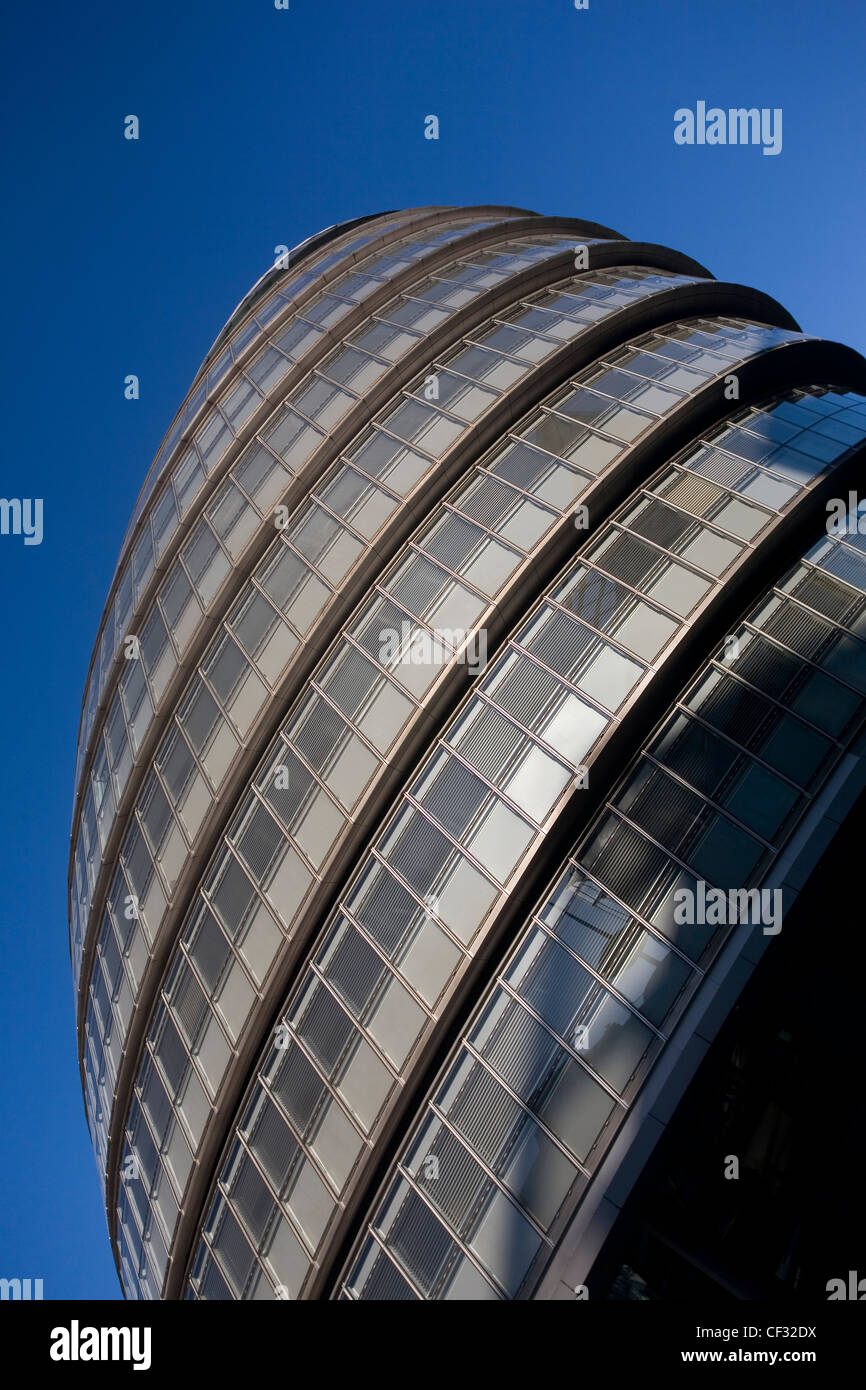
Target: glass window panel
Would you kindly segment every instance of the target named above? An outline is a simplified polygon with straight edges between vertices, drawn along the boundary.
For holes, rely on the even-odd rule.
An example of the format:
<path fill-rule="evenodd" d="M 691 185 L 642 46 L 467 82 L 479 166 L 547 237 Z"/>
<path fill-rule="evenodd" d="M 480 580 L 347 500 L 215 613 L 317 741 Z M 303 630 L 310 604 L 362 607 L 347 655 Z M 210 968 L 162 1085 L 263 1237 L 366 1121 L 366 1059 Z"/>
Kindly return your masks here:
<path fill-rule="evenodd" d="M 331 596 L 332 590 L 296 555 L 286 548 L 267 564 L 259 576 L 262 586 L 300 633 L 306 633 L 316 619 Z"/>
<path fill-rule="evenodd" d="M 614 1089 L 622 1093 L 654 1037 L 649 1029 L 607 991 L 565 951 L 540 930 L 535 930 L 505 973 L 505 978 L 535 1012 L 586 1061 Z"/>
<path fill-rule="evenodd" d="M 338 1191 L 342 1190 L 364 1143 L 334 1098 L 326 1098 L 325 1107 L 315 1130 L 309 1142 L 311 1150 Z"/>
<path fill-rule="evenodd" d="M 470 1040 L 515 1092 L 526 1100 L 542 1121 L 581 1162 L 585 1160 L 615 1108 L 612 1097 L 516 1002 L 498 991 L 475 1027 Z"/>
<path fill-rule="evenodd" d="M 711 587 L 711 583 L 674 562 L 670 562 L 665 567 L 661 575 L 646 587 L 646 594 L 655 599 L 683 617 L 687 616 Z"/>
<path fill-rule="evenodd" d="M 575 868 L 569 868 L 540 913 L 543 921 L 574 951 L 599 973 L 610 980 L 622 994 L 652 1022 L 658 1026 L 669 1011 L 691 974 L 688 964 L 652 935 L 617 902 Z"/>

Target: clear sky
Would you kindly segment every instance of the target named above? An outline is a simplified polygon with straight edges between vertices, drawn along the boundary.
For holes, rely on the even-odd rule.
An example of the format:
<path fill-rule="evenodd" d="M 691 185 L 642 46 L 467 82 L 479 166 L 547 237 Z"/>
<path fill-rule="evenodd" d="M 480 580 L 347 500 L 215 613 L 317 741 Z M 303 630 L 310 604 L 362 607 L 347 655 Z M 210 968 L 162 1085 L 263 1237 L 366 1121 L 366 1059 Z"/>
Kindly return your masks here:
<path fill-rule="evenodd" d="M 119 1297 L 78 1083 L 66 919 L 67 856 L 76 732 L 85 672 L 125 526 L 147 468 L 201 360 L 238 300 L 273 260 L 274 252 L 344 218 L 417 204 L 504 203 L 602 222 L 631 237 L 681 248 L 722 278 L 756 286 L 781 300 L 806 331 L 866 349 L 864 242 L 864 73 L 866 10 L 860 0 L 593 0 L 580 12 L 571 0 L 291 0 L 288 12 L 264 0 L 140 0 L 138 4 L 10 0 L 2 19 L 3 192 L 4 438 L 0 494 L 44 499 L 44 543 L 25 548 L 20 537 L 0 536 L 0 592 L 3 608 L 0 755 L 0 940 L 0 1277 L 43 1277 L 46 1297 Z M 674 111 L 706 106 L 783 109 L 782 153 L 766 157 L 759 148 L 675 144 Z M 140 376 L 141 400 L 124 400 L 123 379 Z M 123 119 L 140 117 L 140 141 L 123 139 Z M 424 117 L 440 119 L 440 140 L 424 140 Z"/>

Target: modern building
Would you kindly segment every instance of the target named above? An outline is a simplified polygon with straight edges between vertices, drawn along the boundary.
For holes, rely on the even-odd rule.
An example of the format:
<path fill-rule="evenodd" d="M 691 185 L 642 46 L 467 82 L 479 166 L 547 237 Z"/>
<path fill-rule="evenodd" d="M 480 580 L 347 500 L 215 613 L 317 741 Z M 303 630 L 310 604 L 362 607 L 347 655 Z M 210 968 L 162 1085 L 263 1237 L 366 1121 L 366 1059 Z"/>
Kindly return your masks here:
<path fill-rule="evenodd" d="M 810 337 L 766 294 L 718 280 L 688 256 L 582 221 L 484 205 L 391 212 L 337 225 L 297 247 L 250 290 L 209 352 L 158 452 L 132 516 L 95 644 L 81 711 L 69 877 L 70 933 L 84 1097 L 120 1279 L 127 1297 L 178 1299 L 537 1299 L 797 1296 L 852 1268 L 844 1201 L 860 1162 L 847 1129 L 862 949 L 826 904 L 826 874 L 850 878 L 857 804 L 866 780 L 866 550 L 855 493 L 866 462 L 866 362 L 849 348 Z M 828 1144 L 841 1177 L 827 1180 Z"/>

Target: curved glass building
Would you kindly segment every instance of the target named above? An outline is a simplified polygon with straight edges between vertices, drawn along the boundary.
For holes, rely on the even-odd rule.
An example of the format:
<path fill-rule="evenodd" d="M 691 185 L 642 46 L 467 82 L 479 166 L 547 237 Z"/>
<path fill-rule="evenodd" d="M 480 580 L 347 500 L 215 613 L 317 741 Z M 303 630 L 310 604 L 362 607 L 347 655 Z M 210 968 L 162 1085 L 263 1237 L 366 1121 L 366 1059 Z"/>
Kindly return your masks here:
<path fill-rule="evenodd" d="M 782 306 L 756 290 L 721 282 L 685 255 L 587 222 L 486 205 L 390 212 L 334 226 L 289 252 L 239 304 L 202 365 L 156 456 L 133 513 L 94 647 L 81 710 L 69 875 L 70 935 L 83 1092 L 119 1276 L 127 1297 L 175 1299 L 498 1299 L 684 1296 L 698 1279 L 721 1297 L 795 1296 L 837 1256 L 809 1234 L 830 1219 L 824 1207 L 803 1219 L 799 1170 L 778 1158 L 810 1092 L 805 1041 L 821 1009 L 792 986 L 818 968 L 797 949 L 816 913 L 813 869 L 842 845 L 866 777 L 866 552 L 854 496 L 866 457 L 866 361 L 848 348 L 804 335 Z M 761 1032 L 770 997 L 779 1016 L 773 1039 Z M 795 1052 L 775 1055 L 786 1030 Z"/>

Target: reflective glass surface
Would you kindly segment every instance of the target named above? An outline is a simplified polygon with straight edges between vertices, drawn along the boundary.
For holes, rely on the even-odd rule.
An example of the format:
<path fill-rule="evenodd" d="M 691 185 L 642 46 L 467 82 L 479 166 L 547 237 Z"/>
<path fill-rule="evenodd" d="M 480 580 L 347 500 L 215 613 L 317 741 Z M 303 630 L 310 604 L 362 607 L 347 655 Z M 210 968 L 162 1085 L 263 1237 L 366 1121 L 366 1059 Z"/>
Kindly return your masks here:
<path fill-rule="evenodd" d="M 282 834 L 262 808 L 253 813 L 255 794 L 248 798 L 246 814 L 253 816 L 256 836 L 278 837 L 270 854 L 282 863 L 278 875 L 272 862 L 264 896 L 270 909 L 258 923 L 269 922 L 259 983 L 289 930 L 292 916 L 323 878 L 323 862 L 350 820 L 361 796 L 445 664 L 461 658 L 456 650 L 527 556 L 526 550 L 497 541 L 497 533 L 538 544 L 592 476 L 558 466 L 552 458 L 539 453 L 531 475 L 523 467 L 522 490 L 498 480 L 501 457 L 513 469 L 512 447 L 496 448 L 489 463 L 472 471 L 398 560 L 325 663 L 282 738 L 269 757 L 265 774 L 256 784 L 273 811 L 284 807 Z M 588 657 L 587 690 L 605 680 L 611 690 L 634 683 L 628 664 L 611 651 L 604 659 L 595 651 Z M 546 489 L 556 469 L 572 483 L 566 492 L 559 484 L 559 508 L 541 507 L 531 501 L 533 488 Z M 467 348 L 461 347 L 448 360 L 469 369 Z M 538 757 L 527 761 L 521 780 L 531 779 L 540 766 Z M 294 797 L 276 795 L 280 778 L 291 784 Z M 383 633 L 399 636 L 384 653 Z M 247 851 L 240 856 L 255 876 Z M 272 926 L 276 910 L 283 935 Z M 488 527 L 468 519 L 482 516 Z M 460 573 L 473 583 L 456 583 Z"/>
<path fill-rule="evenodd" d="M 157 457 L 138 502 L 131 525 L 135 524 L 165 472 L 172 475 L 151 508 L 147 525 L 130 556 L 121 555 L 122 572 L 115 601 L 105 617 L 97 657 L 89 677 L 80 730 L 76 788 L 95 715 L 111 666 L 153 569 L 180 524 L 188 516 L 198 494 L 251 415 L 306 353 L 315 351 L 327 330 L 394 278 L 454 240 L 509 219 L 480 221 L 458 211 L 446 224 L 422 229 L 365 257 L 330 283 L 292 316 L 287 314 L 312 286 L 389 229 L 398 228 L 400 218 L 375 231 L 366 231 L 338 249 L 329 250 L 284 281 L 256 310 L 256 317 L 245 325 L 189 395 Z M 476 293 L 505 277 L 493 253 L 481 250 L 477 259 L 456 268 L 458 276 L 474 271 L 481 284 Z M 445 314 L 430 309 L 426 329 L 435 326 Z M 233 384 L 220 392 L 229 372 L 234 373 Z M 263 351 L 254 351 L 260 341 L 268 342 Z M 411 332 L 405 335 L 407 347 L 413 340 Z M 406 311 L 400 303 L 394 312 Z"/>
<path fill-rule="evenodd" d="M 651 1064 L 731 929 L 731 921 L 677 923 L 674 893 L 753 888 L 760 883 L 866 714 L 862 673 L 866 649 L 866 569 L 857 563 L 844 582 L 834 575 L 854 557 L 847 538 L 822 540 L 751 612 L 736 635 L 738 654 L 727 643 L 686 691 L 560 871 L 475 1011 L 398 1159 L 390 1185 L 357 1247 L 342 1296 L 380 1300 L 394 1295 L 430 1299 L 464 1297 L 468 1267 L 480 1297 L 514 1298 L 538 1272 L 570 1215 L 634 1096 L 637 1068 Z M 827 680 L 835 669 L 833 693 L 792 713 L 793 692 Z M 840 729 L 837 696 L 851 716 Z M 742 921 L 761 921 L 744 901 Z M 755 644 L 766 644 L 765 660 L 755 659 Z"/>
<path fill-rule="evenodd" d="M 650 616 L 656 607 L 636 595 L 656 591 L 660 548 L 622 579 L 603 569 L 611 538 L 632 536 L 627 519 L 643 527 L 671 473 L 665 468 L 637 502 L 633 498 L 567 572 L 493 665 L 403 797 L 319 939 L 321 943 L 288 1001 L 277 1038 L 260 1064 L 257 1096 L 280 1109 L 272 1090 L 297 1055 L 318 1077 L 328 1104 L 315 1133 L 292 1131 L 311 1162 L 339 1141 L 340 1162 L 325 1171 L 334 1210 L 350 1175 L 376 1137 L 371 1106 L 381 1114 L 453 982 L 465 952 L 534 839 L 547 827 L 598 737 L 614 712 L 647 673 L 646 666 L 601 635 L 621 631 L 636 599 Z M 661 1042 L 659 1026 L 667 996 L 680 991 L 688 966 L 650 941 L 639 946 L 642 961 L 629 976 L 592 974 L 580 961 L 542 953 L 542 932 L 510 978 L 512 989 L 485 1020 L 464 1062 L 473 1077 L 491 1048 L 501 1047 L 519 1069 L 500 1078 L 514 1101 L 527 1102 L 551 1066 L 559 1080 L 543 1120 L 557 1183 L 540 1185 L 555 1208 L 519 1206 L 526 1174 L 471 1168 L 496 1209 L 488 1233 L 473 1231 L 472 1256 L 485 1248 L 523 1251 L 531 1261 L 565 1197 L 582 1183 L 597 1136 Z M 652 622 L 632 623 L 642 642 L 666 647 L 682 619 L 714 583 L 708 572 L 700 592 L 687 586 L 678 607 L 668 608 L 666 637 L 647 639 Z M 456 1140 L 443 1107 L 432 1138 L 425 1133 L 414 1175 Z M 707 528 L 711 570 L 725 571 L 744 544 Z M 668 556 L 681 553 L 694 540 L 693 513 L 668 526 Z M 755 837 L 726 821 L 722 838 L 739 846 L 742 864 L 748 862 Z M 514 1296 L 514 1267 L 486 1269 L 499 1296 Z M 377 1060 L 377 1081 L 355 1093 L 346 1078 L 358 1057 L 363 1076 Z M 637 985 L 650 965 L 654 978 L 645 1014 Z M 231 1197 L 221 1185 L 208 1230 Z M 303 1260 L 297 1256 L 290 1296 L 302 1288 Z M 517 997 L 525 987 L 534 1003 L 526 1020 Z M 755 423 L 774 416 L 773 406 L 742 417 Z M 287 1074 L 281 1094 L 291 1108 L 295 1086 Z M 619 660 L 594 674 L 605 650 Z M 272 1283 L 286 1273 L 265 1260 Z M 519 1080 L 533 1057 L 542 1070 Z M 447 1204 L 449 1188 L 440 1184 L 433 1195 Z M 767 772 L 778 805 L 787 799 Z M 586 680 L 597 681 L 593 701 L 586 699 Z M 314 1270 L 319 1251 L 303 1243 Z M 428 1211 L 434 1189 L 426 1189 L 420 1206 Z M 557 653 L 556 668 L 544 662 L 544 652 Z M 642 802 L 654 808 L 660 799 L 647 792 Z M 210 1244 L 209 1257 L 219 1259 L 219 1241 Z M 708 853 L 720 839 L 707 831 Z M 717 539 L 734 547 L 720 555 Z M 291 1198 L 282 1207 L 291 1221 Z"/>
<path fill-rule="evenodd" d="M 511 1299 L 531 1292 L 615 1134 L 732 929 L 726 922 L 680 920 L 678 895 L 711 886 L 752 900 L 863 723 L 866 688 L 866 544 L 855 528 L 827 535 L 750 609 L 719 651 L 694 657 L 685 687 L 589 823 L 578 795 L 610 733 L 640 705 L 661 667 L 679 672 L 679 640 L 758 549 L 769 556 L 789 509 L 866 439 L 866 401 L 816 385 L 743 408 L 720 391 L 739 364 L 803 335 L 724 315 L 678 319 L 624 341 L 635 304 L 697 280 L 633 265 L 573 274 L 574 232 L 509 230 L 514 213 L 483 207 L 388 214 L 342 231 L 261 280 L 237 308 L 203 364 L 150 469 L 130 523 L 88 680 L 80 727 L 71 863 L 70 945 L 83 1010 L 82 1067 L 87 1117 L 103 1188 L 112 1135 L 112 1227 L 126 1296 L 162 1297 L 174 1240 L 194 1238 L 185 1298 L 305 1298 L 321 1273 L 336 1298 Z M 514 895 L 551 874 L 551 833 L 575 844 L 532 911 L 498 940 Z M 431 1090 L 413 1091 L 454 1007 L 464 1021 Z M 609 350 L 578 371 L 579 338 L 610 317 Z M 663 440 L 687 435 L 697 393 L 720 421 L 674 452 Z M 379 1141 L 396 1122 L 400 1148 L 374 1204 Z M 341 1276 L 334 1264 L 357 1196 L 363 1229 Z M 256 1058 L 242 1078 L 238 1053 Z"/>
<path fill-rule="evenodd" d="M 102 850 L 129 774 L 150 724 L 161 708 L 168 684 L 197 633 L 219 605 L 222 586 L 262 527 L 273 523 L 275 503 L 336 424 L 361 400 L 364 391 L 434 328 L 492 285 L 559 253 L 570 244 L 551 234 L 477 252 L 474 259 L 458 261 L 416 285 L 420 298 L 402 294 L 325 359 L 271 415 L 231 469 L 167 573 L 138 637 L 123 645 L 127 663 L 101 729 L 94 730 L 91 774 L 103 758 L 111 766 L 115 785 L 105 790 L 97 847 L 89 852 L 87 879 L 91 895 L 99 869 L 92 855 Z M 303 559 L 321 560 L 321 575 L 333 589 L 408 489 L 411 458 L 381 460 L 393 437 L 384 430 L 363 454 L 360 468 L 326 475 L 331 487 L 316 506 L 305 508 L 289 539 L 300 534 Z M 379 414 L 399 432 L 410 428 L 409 415 L 420 413 L 417 447 L 436 458 L 479 413 L 502 394 L 502 388 L 484 391 L 454 374 L 442 375 L 454 411 L 434 411 L 411 400 Z M 104 676 L 133 616 L 133 592 L 120 584 L 126 615 L 111 626 L 112 650 Z M 191 466 L 181 465 L 183 492 L 203 485 L 205 472 L 190 454 Z M 553 351 L 566 333 L 549 337 L 525 334 L 543 356 Z M 525 356 L 514 364 L 499 356 L 492 364 L 508 367 L 515 380 L 536 364 Z M 432 286 L 454 292 L 447 300 L 438 295 L 434 309 L 424 297 Z M 73 958 L 76 974 L 80 963 L 79 937 L 72 931 Z M 93 816 L 86 789 L 80 819 Z M 92 685 L 92 715 L 102 690 Z M 281 356 L 285 372 L 291 365 L 290 357 Z M 583 324 L 569 320 L 573 335 Z M 388 465 L 380 481 L 376 470 Z M 315 580 L 307 588 L 314 598 Z"/>

